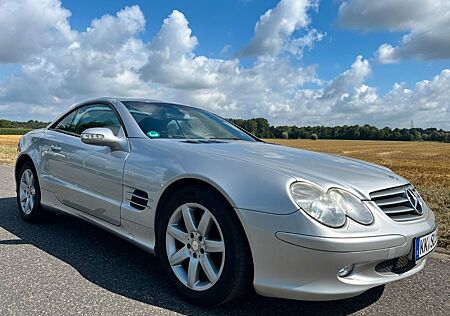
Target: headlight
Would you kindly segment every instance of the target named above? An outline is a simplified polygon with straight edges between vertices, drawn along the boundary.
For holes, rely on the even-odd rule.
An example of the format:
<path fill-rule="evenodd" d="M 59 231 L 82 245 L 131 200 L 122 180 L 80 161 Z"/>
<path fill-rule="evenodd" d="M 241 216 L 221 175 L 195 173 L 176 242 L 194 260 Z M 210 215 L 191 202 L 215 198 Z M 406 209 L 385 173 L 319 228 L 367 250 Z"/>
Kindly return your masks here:
<path fill-rule="evenodd" d="M 296 203 L 308 214 L 321 223 L 328 226 L 335 228 L 341 227 L 345 224 L 347 216 L 359 223 L 366 225 L 370 225 L 373 221 L 373 215 L 360 200 L 351 194 L 343 190 L 337 189 L 331 189 L 327 193 L 312 185 L 304 183 L 295 183 L 290 188 L 291 194 Z"/>
<path fill-rule="evenodd" d="M 373 216 L 371 212 L 360 200 L 350 193 L 346 191 L 337 189 L 333 189 L 328 192 L 340 207 L 340 208 L 344 210 L 347 216 L 361 224 L 368 225 L 372 224 L 373 220 Z"/>

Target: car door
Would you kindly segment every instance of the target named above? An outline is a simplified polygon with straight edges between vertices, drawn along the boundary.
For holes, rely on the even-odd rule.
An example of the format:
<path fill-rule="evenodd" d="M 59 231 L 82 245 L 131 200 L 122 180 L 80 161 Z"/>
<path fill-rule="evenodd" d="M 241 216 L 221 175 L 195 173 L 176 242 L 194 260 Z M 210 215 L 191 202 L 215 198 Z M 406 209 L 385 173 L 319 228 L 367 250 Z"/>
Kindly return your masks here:
<path fill-rule="evenodd" d="M 94 127 L 106 127 L 111 129 L 116 136 L 126 138 L 125 131 L 117 114 L 110 105 L 102 104 L 90 104 L 81 107 L 70 113 L 52 127 L 46 134 L 46 140 L 48 144 L 47 171 L 52 181 L 51 191 L 61 203 L 116 225 L 120 225 L 120 209 L 122 201 L 122 182 L 124 165 L 129 151 L 112 150 L 106 146 L 99 146 L 86 144 L 81 141 L 80 136 L 84 130 Z"/>

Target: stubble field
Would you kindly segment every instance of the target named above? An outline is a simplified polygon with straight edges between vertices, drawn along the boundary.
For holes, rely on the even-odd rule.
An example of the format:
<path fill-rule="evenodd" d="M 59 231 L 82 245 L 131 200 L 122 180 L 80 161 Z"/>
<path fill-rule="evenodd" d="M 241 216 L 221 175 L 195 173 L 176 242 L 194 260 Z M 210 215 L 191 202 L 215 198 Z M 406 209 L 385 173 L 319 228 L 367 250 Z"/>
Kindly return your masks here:
<path fill-rule="evenodd" d="M 0 164 L 5 164 L 10 165 L 14 164 L 15 159 L 17 152 L 17 145 L 21 135 L 0 135 Z"/>
<path fill-rule="evenodd" d="M 267 141 L 287 146 L 351 157 L 383 165 L 409 180 L 419 191 L 427 203 L 434 210 L 439 226 L 439 246 L 450 249 L 450 144 L 427 142 L 362 141 L 338 140 L 291 140 L 271 139 Z M 0 135 L 0 163 L 12 165 L 15 159 L 17 144 L 20 136 L 12 135 Z"/>
<path fill-rule="evenodd" d="M 334 140 L 291 140 L 271 139 L 266 141 L 287 146 L 351 157 L 383 165 L 409 180 L 418 190 L 429 206 L 435 213 L 439 226 L 439 246 L 450 249 L 450 143 L 420 142 L 374 141 Z"/>

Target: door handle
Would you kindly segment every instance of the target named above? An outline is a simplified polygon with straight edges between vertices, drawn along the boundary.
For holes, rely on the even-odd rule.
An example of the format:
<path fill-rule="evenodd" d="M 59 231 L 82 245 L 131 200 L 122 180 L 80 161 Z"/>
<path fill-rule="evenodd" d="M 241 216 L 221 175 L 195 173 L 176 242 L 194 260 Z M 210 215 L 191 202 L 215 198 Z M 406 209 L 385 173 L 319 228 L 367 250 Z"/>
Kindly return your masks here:
<path fill-rule="evenodd" d="M 53 152 L 60 152 L 62 150 L 60 146 L 56 145 L 51 145 L 50 148 Z"/>

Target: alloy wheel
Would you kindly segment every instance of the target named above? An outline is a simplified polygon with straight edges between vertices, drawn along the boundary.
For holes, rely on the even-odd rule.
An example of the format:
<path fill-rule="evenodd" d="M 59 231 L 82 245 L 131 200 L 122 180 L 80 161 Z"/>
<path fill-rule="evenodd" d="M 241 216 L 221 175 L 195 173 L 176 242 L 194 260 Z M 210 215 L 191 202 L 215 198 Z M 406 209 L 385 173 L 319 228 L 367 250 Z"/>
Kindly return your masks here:
<path fill-rule="evenodd" d="M 19 192 L 20 204 L 23 212 L 28 216 L 32 211 L 35 203 L 36 193 L 36 189 L 33 172 L 29 169 L 25 169 L 22 174 L 20 181 Z"/>
<path fill-rule="evenodd" d="M 185 203 L 177 208 L 169 220 L 166 231 L 166 250 L 169 263 L 172 269 L 179 281 L 189 288 L 196 291 L 203 291 L 212 287 L 219 279 L 223 269 L 225 261 L 225 244 L 221 228 L 213 215 L 208 209 L 201 205 L 196 203 Z"/>

